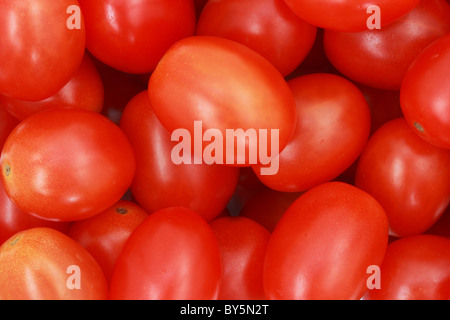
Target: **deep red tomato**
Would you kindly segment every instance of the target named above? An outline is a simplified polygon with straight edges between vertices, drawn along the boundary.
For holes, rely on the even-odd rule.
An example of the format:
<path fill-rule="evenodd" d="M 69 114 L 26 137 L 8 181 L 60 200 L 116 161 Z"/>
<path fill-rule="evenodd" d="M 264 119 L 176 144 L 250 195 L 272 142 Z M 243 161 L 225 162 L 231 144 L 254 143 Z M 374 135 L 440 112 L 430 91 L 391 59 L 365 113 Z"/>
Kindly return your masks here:
<path fill-rule="evenodd" d="M 419 234 L 431 227 L 440 217 L 450 202 L 450 150 L 438 148 L 426 142 L 413 132 L 407 124 L 404 118 L 399 118 L 390 121 L 376 131 L 369 140 L 359 160 L 355 180 L 355 185 L 373 195 L 383 206 L 388 216 L 391 234 L 400 237 Z"/>
<path fill-rule="evenodd" d="M 332 0 L 284 0 L 289 7 L 298 15 L 310 23 L 322 28 L 350 32 L 362 31 L 368 28 L 367 21 L 373 13 L 370 6 L 378 6 L 381 17 L 380 22 L 382 27 L 386 26 L 404 15 L 414 8 L 419 2 L 419 0 L 398 0 L 394 1 L 386 0 L 375 0 L 369 2 L 365 0 L 342 0 L 338 1 Z"/>
<path fill-rule="evenodd" d="M 101 114 L 91 111 L 73 108 L 62 108 L 42 111 L 23 120 L 12 132 L 5 143 L 0 162 L 2 172 L 1 176 L 7 193 L 12 200 L 21 210 L 45 219 L 67 221 L 83 219 L 96 214 L 118 201 L 130 186 L 135 170 L 135 159 L 131 145 L 120 128 Z"/>
<path fill-rule="evenodd" d="M 211 220 L 224 210 L 236 187 L 239 176 L 239 168 L 230 166 L 199 164 L 175 164 L 172 160 L 171 154 L 176 142 L 171 141 L 171 136 L 161 124 L 156 116 L 150 103 L 147 89 L 134 97 L 127 105 L 122 115 L 120 126 L 130 140 L 136 155 L 136 173 L 131 188 L 133 195 L 138 203 L 145 209 L 150 212 L 173 206 L 183 206 L 195 211 L 207 220 Z"/>
<path fill-rule="evenodd" d="M 259 166 L 254 166 L 255 172 L 265 185 L 275 190 L 287 192 L 297 192 L 306 190 L 321 183 L 329 181 L 337 177 L 355 161 L 363 149 L 369 136 L 371 120 L 368 104 L 360 90 L 348 80 L 336 75 L 319 73 L 302 76 L 289 80 L 288 84 L 294 95 L 297 106 L 297 123 L 293 137 L 285 148 L 279 155 L 279 171 L 274 175 L 261 175 Z"/>
<path fill-rule="evenodd" d="M 29 101 L 16 99 L 0 95 L 0 104 L 4 106 L 10 113 L 18 119 L 22 120 L 31 115 L 37 112 L 53 108 L 67 108 L 71 107 L 80 108 L 97 112 L 102 110 L 104 99 L 104 91 L 103 84 L 98 72 L 89 55 L 85 54 L 83 58 L 81 65 L 71 78 L 57 93 L 46 99 L 38 101 Z"/>
<path fill-rule="evenodd" d="M 363 298 L 367 300 L 450 300 L 450 238 L 433 235 L 417 235 L 396 240 L 388 245 L 385 257 L 381 266 L 381 288 L 369 290 Z"/>
<path fill-rule="evenodd" d="M 18 125 L 20 121 L 6 110 L 2 104 L 0 102 L 0 150 L 2 149 L 5 142 L 7 138 L 13 129 Z"/>
<path fill-rule="evenodd" d="M 132 1 L 112 0 L 97 1 L 87 0 L 79 0 L 85 18 L 86 28 L 86 48 L 99 60 L 116 69 L 130 73 L 145 73 L 153 71 L 155 67 L 167 49 L 176 41 L 195 33 L 196 19 L 195 7 L 193 0 L 136 0 Z"/>
<path fill-rule="evenodd" d="M 314 44 L 317 28 L 304 21 L 292 12 L 286 5 L 283 0 L 216 0 L 208 2 L 199 18 L 196 34 L 223 37 L 242 43 L 259 53 L 271 62 L 280 72 L 284 76 L 290 74 L 305 58 Z"/>
<path fill-rule="evenodd" d="M 58 222 L 45 220 L 31 215 L 19 209 L 10 199 L 7 195 L 4 189 L 3 183 L 0 182 L 0 245 L 16 233 L 33 227 L 50 227 L 64 233 L 68 231 L 70 224 L 69 222 Z"/>
<path fill-rule="evenodd" d="M 243 217 L 221 217 L 210 222 L 210 225 L 217 239 L 221 254 L 222 268 L 222 276 L 218 299 L 223 300 L 260 300 L 265 299 L 263 284 L 263 267 L 266 250 L 270 235 L 269 231 L 253 220 Z"/>
<path fill-rule="evenodd" d="M 450 205 L 449 205 L 446 210 L 435 224 L 425 232 L 427 234 L 438 235 L 450 238 Z"/>
<path fill-rule="evenodd" d="M 264 188 L 249 198 L 247 202 L 243 206 L 239 214 L 239 216 L 250 218 L 263 226 L 272 233 L 281 217 L 289 207 L 302 193 L 298 192 L 281 192 L 268 188 Z"/>
<path fill-rule="evenodd" d="M 204 300 L 215 299 L 218 295 L 221 276 L 221 261 L 220 252 L 217 240 L 209 224 L 198 214 L 188 209 L 180 207 L 173 207 L 160 210 L 152 213 L 130 236 L 117 260 L 110 286 L 110 298 L 116 300 L 122 299 L 147 300 L 171 299 Z"/>
<path fill-rule="evenodd" d="M 94 300 L 98 299 L 102 300 L 108 298 L 108 287 L 107 282 L 101 269 L 93 257 L 78 243 L 66 235 L 52 228 L 38 227 L 18 232 L 0 247 L 0 299 L 5 300 Z"/>
<path fill-rule="evenodd" d="M 270 238 L 267 250 L 264 271 L 264 285 L 267 299 L 297 299 L 301 300 L 330 299 L 360 299 L 366 290 L 366 283 L 368 278 L 367 267 L 374 265 L 381 265 L 388 242 L 388 221 L 383 208 L 374 198 L 365 192 L 351 185 L 340 182 L 329 182 L 310 189 L 297 199 L 288 209 L 278 223 Z"/>
<path fill-rule="evenodd" d="M 439 147 L 450 149 L 450 38 L 450 34 L 437 40 L 423 51 L 416 59 L 410 67 L 404 78 L 401 89 L 401 107 L 406 120 L 410 126 L 417 134 L 428 142 Z"/>
<path fill-rule="evenodd" d="M 71 21 L 71 14 L 66 12 L 70 6 L 79 6 L 78 0 L 63 0 L 59 1 L 45 0 L 20 1 L 0 0 L 0 37 L 2 41 L 0 48 L 0 93 L 17 99 L 30 100 L 43 100 L 54 94 L 66 84 L 80 65 L 85 49 L 85 35 L 84 23 L 82 13 L 77 17 L 80 23 L 80 29 L 68 29 L 68 20 Z"/>
<path fill-rule="evenodd" d="M 331 63 L 343 74 L 354 81 L 376 88 L 392 90 L 399 90 L 404 76 L 409 66 L 422 50 L 432 42 L 450 32 L 450 6 L 443 0 L 422 0 L 419 5 L 405 16 L 393 23 L 378 30 L 366 30 L 361 32 L 349 33 L 325 30 L 324 43 L 326 53 Z M 390 3 L 397 3 L 397 1 L 390 1 Z"/>
<path fill-rule="evenodd" d="M 295 124 L 295 102 L 286 82 L 276 68 L 260 55 L 246 46 L 228 39 L 209 36 L 196 36 L 183 39 L 170 48 L 150 78 L 148 91 L 153 109 L 163 126 L 170 132 L 180 129 L 187 130 L 194 139 L 202 139 L 205 132 L 210 129 L 222 139 L 216 139 L 223 142 L 223 149 L 217 146 L 214 162 L 235 165 L 248 165 L 261 162 L 259 145 L 265 146 L 269 153 L 275 146 L 273 136 L 278 133 L 278 149 L 282 150 L 291 137 Z M 194 121 L 199 121 L 202 126 L 199 134 L 195 130 Z M 268 138 L 266 144 L 260 137 L 264 132 Z M 258 154 L 257 160 L 252 161 L 250 155 Z M 232 135 L 233 139 L 227 138 L 227 131 Z M 210 143 L 204 142 L 203 147 L 209 147 Z M 240 135 L 238 129 L 244 131 Z M 234 147 L 230 144 L 235 140 Z M 251 138 L 253 132 L 256 138 Z M 271 154 L 276 154 L 277 150 Z"/>
<path fill-rule="evenodd" d="M 127 200 L 119 200 L 117 203 L 104 211 L 90 218 L 73 222 L 66 234 L 79 243 L 96 259 L 103 271 L 107 280 L 110 281 L 115 264 L 120 253 L 126 241 L 132 232 L 148 217 L 149 213 L 135 203 Z"/>

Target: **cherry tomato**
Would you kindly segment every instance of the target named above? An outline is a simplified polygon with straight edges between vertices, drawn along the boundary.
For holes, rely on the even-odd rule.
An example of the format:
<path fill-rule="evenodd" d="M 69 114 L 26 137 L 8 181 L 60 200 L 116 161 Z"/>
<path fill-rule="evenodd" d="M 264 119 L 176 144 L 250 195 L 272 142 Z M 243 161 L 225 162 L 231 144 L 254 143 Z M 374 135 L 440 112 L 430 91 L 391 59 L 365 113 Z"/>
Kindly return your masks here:
<path fill-rule="evenodd" d="M 31 215 L 19 209 L 10 199 L 6 193 L 3 185 L 0 181 L 0 245 L 18 232 L 34 227 L 50 227 L 64 233 L 68 231 L 70 224 L 69 222 L 58 222 L 45 220 Z"/>
<path fill-rule="evenodd" d="M 52 228 L 38 227 L 18 232 L 0 247 L 0 299 L 7 300 L 102 300 L 107 298 L 108 294 L 107 282 L 101 269 L 93 257 L 78 243 L 66 235 Z"/>
<path fill-rule="evenodd" d="M 391 235 L 402 237 L 423 233 L 438 220 L 450 202 L 450 150 L 438 148 L 426 142 L 413 132 L 407 124 L 404 118 L 399 118 L 390 121 L 377 130 L 369 140 L 359 160 L 355 180 L 355 185 L 369 193 L 377 199 L 385 209 L 389 219 L 390 231 Z"/>
<path fill-rule="evenodd" d="M 223 141 L 223 149 L 217 146 L 214 162 L 233 165 L 248 165 L 260 163 L 261 156 L 252 161 L 251 156 L 245 155 L 260 153 L 255 146 L 263 146 L 270 152 L 273 148 L 282 150 L 291 137 L 295 124 L 295 102 L 286 82 L 276 68 L 260 55 L 246 46 L 225 38 L 209 36 L 197 36 L 182 39 L 169 49 L 150 78 L 148 89 L 152 106 L 162 125 L 170 132 L 180 129 L 188 130 L 191 137 L 198 138 L 193 121 L 201 121 L 201 137 L 209 129 L 219 131 Z M 262 142 L 260 129 L 265 131 L 267 137 L 266 143 Z M 278 149 L 272 144 L 274 135 L 277 134 Z M 227 139 L 227 129 L 232 131 L 232 139 Z M 238 129 L 244 131 L 250 134 L 239 134 Z M 257 139 L 250 139 L 252 131 Z M 202 147 L 210 146 L 207 142 Z M 277 150 L 271 154 L 277 154 Z"/>
<path fill-rule="evenodd" d="M 354 81 L 376 88 L 388 90 L 399 90 L 404 76 L 409 66 L 425 47 L 434 41 L 450 32 L 450 6 L 443 0 L 422 0 L 419 5 L 406 15 L 397 21 L 380 29 L 351 33 L 339 32 L 331 30 L 325 30 L 324 37 L 324 45 L 326 53 L 331 63 L 344 75 Z M 386 9 L 382 13 L 382 20 L 386 11 Z M 397 1 L 390 1 L 390 3 L 397 3 Z"/>
<path fill-rule="evenodd" d="M 86 28 L 86 47 L 97 59 L 118 70 L 130 73 L 145 73 L 153 71 L 155 67 L 167 49 L 176 41 L 195 33 L 196 15 L 193 0 L 136 0 L 132 1 L 110 0 L 101 1 L 79 0 L 85 18 Z"/>
<path fill-rule="evenodd" d="M 336 178 L 356 160 L 363 149 L 369 136 L 371 120 L 368 104 L 360 90 L 351 82 L 337 75 L 319 73 L 307 75 L 292 79 L 288 83 L 295 97 L 297 106 L 297 123 L 294 134 L 287 146 L 279 153 L 279 171 L 273 175 L 261 175 L 259 166 L 254 166 L 255 172 L 265 185 L 275 190 L 287 192 L 300 192 L 322 183 Z"/>
<path fill-rule="evenodd" d="M 62 107 L 67 108 L 71 107 L 80 108 L 97 112 L 102 110 L 104 99 L 104 91 L 103 84 L 98 72 L 89 55 L 84 55 L 81 65 L 71 78 L 57 93 L 46 99 L 38 101 L 29 101 L 16 99 L 0 95 L 0 104 L 4 106 L 10 113 L 18 119 L 22 120 L 31 115 L 40 111 L 49 109 Z"/>
<path fill-rule="evenodd" d="M 450 239 L 445 237 L 433 235 L 422 235 L 424 234 L 399 239 L 389 244 L 381 268 L 381 284 L 380 289 L 375 289 L 369 290 L 363 298 L 367 300 L 450 300 Z"/>
<path fill-rule="evenodd" d="M 272 234 L 268 244 L 264 269 L 264 286 L 267 298 L 272 299 L 325 300 L 360 299 L 366 290 L 367 268 L 373 265 L 381 265 L 388 242 L 388 221 L 384 210 L 378 202 L 367 193 L 351 185 L 340 182 L 328 182 L 308 190 L 289 207 L 280 220 Z"/>
<path fill-rule="evenodd" d="M 423 51 L 417 58 L 410 67 L 403 81 L 401 89 L 401 107 L 404 115 L 408 123 L 413 130 L 415 132 L 426 141 L 438 147 L 450 149 L 450 79 L 448 75 L 450 74 L 450 34 L 437 40 Z"/>
<path fill-rule="evenodd" d="M 153 111 L 153 106 L 150 102 L 147 89 L 134 97 L 127 105 L 123 113 L 120 125 L 132 144 L 136 157 L 136 173 L 131 188 L 133 195 L 138 203 L 147 211 L 152 212 L 166 207 L 183 206 L 195 211 L 207 220 L 211 220 L 223 211 L 234 192 L 239 176 L 239 168 L 230 166 L 199 164 L 175 164 L 172 159 L 171 154 L 176 143 L 171 140 L 171 136 L 161 124 Z"/>
<path fill-rule="evenodd" d="M 50 97 L 65 85 L 76 71 L 81 63 L 84 54 L 86 34 L 85 33 L 83 15 L 73 16 L 67 13 L 71 6 L 79 6 L 78 0 L 63 0 L 59 1 L 47 0 L 18 1 L 0 0 L 0 36 L 2 43 L 0 50 L 0 94 L 23 100 L 41 100 Z M 73 17 L 79 22 L 79 28 L 68 28 Z"/>
<path fill-rule="evenodd" d="M 173 207 L 159 210 L 153 213 L 131 234 L 118 258 L 111 281 L 110 290 L 110 299 L 117 300 L 123 299 L 128 300 L 173 300 L 206 300 L 217 298 L 221 279 L 221 258 L 217 240 L 209 224 L 198 214 L 188 209 L 180 207 Z"/>
<path fill-rule="evenodd" d="M 223 37 L 239 42 L 251 48 L 269 60 L 280 72 L 284 76 L 290 74 L 305 58 L 314 44 L 317 28 L 299 18 L 286 5 L 283 0 L 217 0 L 208 2 L 199 18 L 196 34 Z"/>
<path fill-rule="evenodd" d="M 250 219 L 243 217 L 221 217 L 210 222 L 210 225 L 217 239 L 221 254 L 222 268 L 222 278 L 219 292 L 218 299 L 223 300 L 263 300 L 265 297 L 263 286 L 263 267 L 267 244 L 270 236 L 270 232 L 258 223 Z"/>
<path fill-rule="evenodd" d="M 281 217 L 289 207 L 302 193 L 300 192 L 281 192 L 268 188 L 264 188 L 249 198 L 247 202 L 243 206 L 238 216 L 249 218 L 259 223 L 272 233 Z"/>
<path fill-rule="evenodd" d="M 373 13 L 371 6 L 377 6 L 381 15 L 380 23 L 382 27 L 386 26 L 404 15 L 417 6 L 420 0 L 399 0 L 395 1 L 383 0 L 376 0 L 369 2 L 362 0 L 343 0 L 339 1 L 331 0 L 284 0 L 287 5 L 299 16 L 310 23 L 322 28 L 350 32 L 362 31 L 368 28 L 367 21 Z"/>
<path fill-rule="evenodd" d="M 125 200 L 119 200 L 117 203 L 104 211 L 90 218 L 78 221 L 72 223 L 66 234 L 82 245 L 96 260 L 102 269 L 107 280 L 110 281 L 115 264 L 120 253 L 126 241 L 132 232 L 147 218 L 149 214 L 137 204 L 133 202 Z"/>
<path fill-rule="evenodd" d="M 39 112 L 23 120 L 12 132 L 5 143 L 0 162 L 2 172 L 1 176 L 7 193 L 11 199 L 21 210 L 39 217 L 51 220 L 70 221 L 87 218 L 100 212 L 118 201 L 130 186 L 135 170 L 135 159 L 131 145 L 120 128 L 103 116 L 95 112 L 76 108 L 59 108 Z"/>

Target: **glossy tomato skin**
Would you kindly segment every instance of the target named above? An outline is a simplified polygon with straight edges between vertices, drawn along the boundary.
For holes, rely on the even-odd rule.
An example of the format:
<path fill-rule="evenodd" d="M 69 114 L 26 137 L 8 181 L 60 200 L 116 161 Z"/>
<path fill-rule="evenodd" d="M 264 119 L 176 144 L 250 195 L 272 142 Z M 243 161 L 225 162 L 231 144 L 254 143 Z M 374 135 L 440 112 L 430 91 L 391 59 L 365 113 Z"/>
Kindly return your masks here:
<path fill-rule="evenodd" d="M 142 208 L 137 204 L 128 200 L 119 200 L 116 204 L 94 216 L 83 220 L 73 222 L 67 232 L 67 235 L 82 245 L 96 260 L 102 269 L 107 280 L 110 281 L 115 264 L 120 253 L 126 241 L 132 232 L 148 217 L 149 213 Z"/>
<path fill-rule="evenodd" d="M 71 16 L 66 12 L 71 5 L 79 6 L 78 0 L 69 0 L 55 1 L 47 0 L 25 1 L 15 1 L 1 0 L 0 21 L 2 21 L 0 28 L 0 36 L 2 40 L 2 45 L 0 51 L 0 93 L 17 99 L 30 100 L 40 100 L 48 98 L 64 86 L 78 68 L 84 55 L 86 34 L 85 33 L 83 15 L 79 14 L 80 29 L 68 29 L 67 24 Z"/>
<path fill-rule="evenodd" d="M 116 263 L 110 287 L 110 299 L 117 300 L 125 299 L 142 300 L 205 300 L 216 299 L 218 295 L 221 276 L 221 259 L 217 240 L 209 224 L 200 216 L 191 210 L 180 207 L 172 207 L 153 212 L 129 237 Z"/>
<path fill-rule="evenodd" d="M 450 154 L 449 150 L 438 148 L 426 142 L 414 133 L 403 118 L 398 118 L 390 121 L 377 130 L 369 140 L 359 160 L 355 180 L 355 185 L 371 194 L 383 205 L 389 218 L 390 230 L 391 235 L 399 237 L 411 236 L 422 233 L 432 226 L 440 217 L 450 202 Z"/>
<path fill-rule="evenodd" d="M 286 5 L 283 0 L 217 0 L 208 2 L 199 18 L 196 34 L 224 37 L 246 45 L 262 55 L 274 65 L 284 77 L 290 74 L 303 60 L 312 48 L 316 36 L 317 28 L 304 21 L 292 12 Z"/>
<path fill-rule="evenodd" d="M 360 299 L 366 290 L 367 268 L 373 265 L 381 265 L 388 242 L 388 221 L 383 208 L 372 196 L 354 186 L 340 182 L 328 182 L 308 190 L 289 207 L 278 223 L 270 238 L 267 250 L 264 269 L 264 285 L 267 298 L 272 299 L 305 300 L 339 300 Z"/>
<path fill-rule="evenodd" d="M 256 133 L 257 144 L 261 144 L 259 137 L 260 128 L 268 134 L 267 150 L 272 150 L 271 137 L 273 133 L 278 133 L 278 149 L 282 150 L 291 137 L 295 124 L 295 102 L 285 80 L 276 68 L 260 55 L 246 46 L 228 39 L 211 36 L 197 36 L 182 39 L 169 49 L 150 78 L 148 89 L 151 103 L 155 113 L 163 126 L 170 132 L 179 129 L 189 130 L 191 137 L 195 137 L 194 121 L 202 121 L 202 134 L 208 129 L 218 130 L 222 137 L 226 137 L 226 129 L 234 131 L 240 129 L 244 131 L 251 130 Z M 221 154 L 215 157 L 224 164 L 247 166 L 252 164 L 249 158 L 240 156 L 237 151 L 241 148 L 245 150 L 245 154 L 254 153 L 254 149 L 243 134 L 235 140 L 234 148 L 226 148 L 227 141 L 224 142 Z M 259 163 L 259 156 L 254 163 Z"/>
<path fill-rule="evenodd" d="M 2 178 L 7 193 L 13 202 L 22 210 L 44 219 L 64 221 L 72 221 L 86 218 L 96 214 L 118 201 L 130 186 L 135 170 L 135 157 L 130 143 L 120 128 L 103 116 L 93 111 L 71 108 L 63 108 L 42 111 L 27 118 L 18 125 L 9 136 L 4 146 L 1 158 Z"/>
<path fill-rule="evenodd" d="M 371 121 L 370 110 L 365 98 L 359 89 L 348 80 L 336 75 L 319 73 L 299 77 L 289 80 L 288 84 L 296 100 L 297 114 L 297 123 L 293 136 L 286 147 L 279 154 L 279 169 L 276 174 L 263 176 L 258 166 L 253 167 L 260 180 L 267 186 L 273 189 L 284 192 L 300 192 L 322 183 L 336 178 L 354 162 L 362 151 L 369 137 Z"/>
<path fill-rule="evenodd" d="M 171 154 L 177 142 L 171 141 L 171 134 L 160 123 L 153 110 L 153 106 L 150 102 L 146 89 L 133 98 L 126 106 L 121 119 L 120 126 L 130 140 L 136 155 L 137 164 L 135 177 L 131 186 L 131 190 L 137 202 L 145 209 L 150 212 L 173 206 L 183 206 L 195 211 L 207 220 L 211 220 L 223 211 L 234 192 L 239 178 L 239 168 L 212 164 L 175 164 L 172 159 Z"/>
<path fill-rule="evenodd" d="M 450 149 L 450 80 L 448 75 L 450 74 L 450 34 L 437 40 L 424 50 L 416 59 L 410 67 L 404 78 L 401 89 L 401 105 L 404 116 L 411 128 L 415 132 L 426 141 L 438 147 Z"/>
<path fill-rule="evenodd" d="M 35 227 L 49 227 L 64 233 L 68 231 L 71 222 L 58 222 L 45 220 L 31 215 L 19 209 L 10 199 L 6 193 L 3 185 L 0 181 L 0 245 L 12 236 L 20 231 Z"/>
<path fill-rule="evenodd" d="M 104 89 L 102 81 L 98 72 L 90 56 L 87 54 L 84 56 L 80 66 L 67 83 L 57 92 L 53 95 L 43 100 L 37 101 L 29 101 L 16 99 L 0 95 L 0 104 L 4 106 L 10 113 L 18 119 L 22 120 L 31 115 L 40 111 L 56 108 L 79 108 L 99 112 L 102 110 L 104 99 Z"/>
<path fill-rule="evenodd" d="M 196 15 L 193 0 L 174 0 L 169 2 L 165 0 L 147 0 L 129 1 L 113 0 L 101 1 L 79 0 L 85 18 L 86 28 L 86 48 L 99 60 L 116 69 L 130 73 L 147 73 L 153 70 L 165 52 L 173 43 L 187 36 L 191 36 L 195 33 Z"/>
<path fill-rule="evenodd" d="M 446 300 L 450 299 L 450 239 L 442 236 L 421 234 L 396 240 L 388 245 L 385 257 L 381 266 L 381 285 L 380 289 L 369 290 L 364 297 L 365 300 Z"/>
<path fill-rule="evenodd" d="M 361 32 L 351 33 L 339 32 L 331 30 L 325 30 L 324 37 L 324 45 L 326 53 L 331 63 L 344 75 L 354 81 L 376 88 L 388 90 L 399 90 L 404 76 L 409 66 L 414 60 L 429 44 L 450 32 L 450 6 L 443 0 L 425 0 L 405 16 L 391 24 L 378 30 L 366 30 Z"/>
<path fill-rule="evenodd" d="M 107 282 L 101 269 L 93 257 L 78 243 L 66 235 L 52 228 L 42 227 L 36 227 L 16 233 L 0 247 L 0 299 L 5 300 L 102 300 L 108 298 L 108 287 Z"/>
<path fill-rule="evenodd" d="M 368 12 L 368 7 L 374 5 L 378 6 L 381 13 L 381 26 L 384 27 L 401 17 L 417 6 L 420 0 L 403 0 L 399 1 L 379 0 L 374 0 L 369 3 L 363 0 L 346 0 L 342 1 L 326 0 L 284 0 L 286 4 L 290 7 L 292 11 L 310 23 L 325 29 L 337 30 L 345 32 L 355 32 L 362 31 L 367 29 L 367 21 L 374 11 Z"/>
<path fill-rule="evenodd" d="M 210 222 L 210 225 L 217 239 L 221 254 L 222 268 L 222 278 L 219 292 L 218 299 L 223 300 L 263 300 L 265 297 L 263 286 L 263 268 L 265 255 L 268 241 L 270 236 L 270 232 L 258 223 L 248 218 L 242 217 L 221 217 Z"/>

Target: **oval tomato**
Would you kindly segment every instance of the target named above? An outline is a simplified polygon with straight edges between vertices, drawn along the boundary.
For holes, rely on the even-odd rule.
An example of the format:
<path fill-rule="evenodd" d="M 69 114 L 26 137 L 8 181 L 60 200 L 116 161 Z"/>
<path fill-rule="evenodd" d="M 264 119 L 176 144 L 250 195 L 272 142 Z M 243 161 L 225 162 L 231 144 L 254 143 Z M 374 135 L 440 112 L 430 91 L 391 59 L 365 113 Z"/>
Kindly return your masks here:
<path fill-rule="evenodd" d="M 86 28 L 86 48 L 99 60 L 116 69 L 130 73 L 147 73 L 153 70 L 165 52 L 172 44 L 181 39 L 195 34 L 196 18 L 195 8 L 192 0 L 136 0 L 132 1 L 110 0 L 101 1 L 79 0 L 85 18 Z"/>
<path fill-rule="evenodd" d="M 123 299 L 148 300 L 182 300 L 215 299 L 218 295 L 221 276 L 221 259 L 217 240 L 211 228 L 205 220 L 196 213 L 188 209 L 180 207 L 172 207 L 153 212 L 130 236 L 117 260 L 110 286 L 110 299 L 117 300 Z"/>
<path fill-rule="evenodd" d="M 316 35 L 317 28 L 302 20 L 287 7 L 283 0 L 217 0 L 208 2 L 201 13 L 198 23 L 196 34 L 223 37 L 239 42 L 251 48 L 266 58 L 285 76 L 291 73 L 304 59 L 312 48 Z"/>
<path fill-rule="evenodd" d="M 415 132 L 426 141 L 438 147 L 450 149 L 450 76 L 450 35 L 447 35 L 434 42 L 421 53 L 412 64 L 406 74 L 401 87 L 401 107 L 405 118 L 412 129 Z"/>
<path fill-rule="evenodd" d="M 364 30 L 368 28 L 368 21 L 370 17 L 374 12 L 372 6 L 377 6 L 381 17 L 380 22 L 382 27 L 386 26 L 404 15 L 417 6 L 420 0 L 398 0 L 394 1 L 386 0 L 374 0 L 368 3 L 366 0 L 342 0 L 338 1 L 332 0 L 284 0 L 287 5 L 299 16 L 310 23 L 325 29 L 337 30 L 347 32 L 355 32 Z"/>
<path fill-rule="evenodd" d="M 304 191 L 312 187 L 336 178 L 356 160 L 363 149 L 369 136 L 371 123 L 370 112 L 367 102 L 359 89 L 351 82 L 337 75 L 319 73 L 302 76 L 288 81 L 289 86 L 293 92 L 297 107 L 297 124 L 293 136 L 286 147 L 278 155 L 279 169 L 275 175 L 260 175 L 261 169 L 257 166 L 253 167 L 260 180 L 267 186 L 278 191 L 291 192 Z"/>
<path fill-rule="evenodd" d="M 79 28 L 72 29 L 68 28 L 68 23 L 72 21 L 71 14 L 67 13 L 71 6 L 79 6 L 78 0 L 64 0 L 58 1 L 46 0 L 18 1 L 0 0 L 0 36 L 2 43 L 0 50 L 0 94 L 23 100 L 43 100 L 54 94 L 66 84 L 80 65 L 85 51 L 85 33 L 83 15 L 73 16 L 80 23 Z"/>
<path fill-rule="evenodd" d="M 297 199 L 287 210 L 278 223 L 270 238 L 267 250 L 264 271 L 264 288 L 268 299 L 305 299 L 310 300 L 321 299 L 360 299 L 366 290 L 367 268 L 373 265 L 381 265 L 388 242 L 388 221 L 383 208 L 372 196 L 353 186 L 340 182 L 329 182 L 310 189 Z"/>
<path fill-rule="evenodd" d="M 339 32 L 331 30 L 325 30 L 324 37 L 324 45 L 326 53 L 331 63 L 344 75 L 352 80 L 375 88 L 391 90 L 399 90 L 404 76 L 409 66 L 425 47 L 434 41 L 450 32 L 450 6 L 443 0 L 422 0 L 420 4 L 405 16 L 391 24 L 378 30 L 366 30 L 361 32 L 351 33 Z M 382 11 L 382 20 L 386 12 Z"/>
<path fill-rule="evenodd" d="M 136 157 L 136 173 L 131 188 L 133 195 L 138 203 L 147 211 L 152 212 L 166 207 L 183 206 L 195 211 L 207 220 L 211 220 L 224 210 L 236 187 L 239 176 L 239 168 L 212 164 L 176 164 L 172 158 L 172 153 L 176 143 L 171 140 L 171 136 L 160 123 L 154 112 L 147 93 L 146 89 L 134 97 L 126 106 L 121 119 L 120 125 L 132 144 Z"/>
<path fill-rule="evenodd" d="M 363 298 L 366 300 L 450 300 L 450 239 L 445 237 L 433 235 L 417 235 L 396 240 L 388 245 L 385 257 L 380 267 L 381 273 L 381 285 L 380 289 L 373 289 L 368 291 Z"/>
<path fill-rule="evenodd" d="M 386 211 L 389 221 L 391 235 L 399 237 L 414 235 L 422 233 L 432 226 L 440 217 L 450 202 L 450 150 L 438 148 L 426 142 L 413 132 L 403 118 L 399 118 L 390 121 L 377 130 L 369 140 L 359 160 L 356 172 L 355 185 L 369 193 L 379 201 Z"/>
<path fill-rule="evenodd" d="M 203 136 L 208 129 L 214 143 L 203 143 L 203 147 L 216 146 L 214 156 L 202 157 L 215 163 L 247 166 L 261 162 L 260 150 L 263 146 L 269 152 L 274 149 L 273 155 L 284 148 L 291 136 L 295 125 L 295 102 L 286 82 L 277 69 L 264 58 L 246 46 L 228 39 L 209 36 L 196 36 L 182 39 L 169 49 L 150 78 L 148 88 L 151 104 L 162 125 L 171 133 L 178 129 L 187 131 L 194 140 L 208 140 Z M 197 129 L 194 122 L 200 122 L 201 128 Z M 266 141 L 259 137 L 266 133 Z"/>
<path fill-rule="evenodd" d="M 135 170 L 135 159 L 131 145 L 120 128 L 103 116 L 93 111 L 71 108 L 63 108 L 42 111 L 23 120 L 12 132 L 5 143 L 0 162 L 2 172 L 1 176 L 7 193 L 12 200 L 21 210 L 45 219 L 67 221 L 83 219 L 96 214 L 118 201 L 130 186 Z"/>
<path fill-rule="evenodd" d="M 101 269 L 93 257 L 78 243 L 66 235 L 52 228 L 38 227 L 22 231 L 14 235 L 0 247 L 0 300 L 102 300 L 108 297 L 108 287 L 107 282 Z"/>
<path fill-rule="evenodd" d="M 243 217 L 221 217 L 210 222 L 210 225 L 217 239 L 221 254 L 222 268 L 222 276 L 218 299 L 225 300 L 260 300 L 265 299 L 263 284 L 263 267 L 267 244 L 270 236 L 270 232 L 253 220 Z"/>
<path fill-rule="evenodd" d="M 110 281 L 115 264 L 120 253 L 126 241 L 132 232 L 150 215 L 136 203 L 126 200 L 119 200 L 116 204 L 94 216 L 83 220 L 73 222 L 67 232 L 68 235 L 79 243 L 96 259 L 103 271 L 107 280 Z"/>
<path fill-rule="evenodd" d="M 85 54 L 83 58 L 81 65 L 71 78 L 57 93 L 46 99 L 38 101 L 29 101 L 16 99 L 0 95 L 0 104 L 4 106 L 10 113 L 18 119 L 22 120 L 31 115 L 40 111 L 55 108 L 68 108 L 73 107 L 99 112 L 102 110 L 104 99 L 104 89 L 102 81 L 96 68 L 89 55 Z"/>

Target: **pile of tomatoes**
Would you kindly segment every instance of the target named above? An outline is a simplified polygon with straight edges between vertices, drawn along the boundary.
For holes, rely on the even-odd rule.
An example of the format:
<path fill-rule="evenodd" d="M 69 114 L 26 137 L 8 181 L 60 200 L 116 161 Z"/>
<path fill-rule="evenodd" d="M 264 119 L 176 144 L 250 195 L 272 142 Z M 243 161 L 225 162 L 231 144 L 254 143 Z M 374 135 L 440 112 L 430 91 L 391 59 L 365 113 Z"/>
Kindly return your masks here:
<path fill-rule="evenodd" d="M 369 9 L 366 1 L 296 0 L 16 0 L 0 0 L 0 176 L 0 299 L 127 299 L 176 300 L 450 299 L 450 0 L 374 0 Z M 247 158 L 226 158 L 230 151 L 218 137 L 236 130 L 254 130 L 259 149 L 257 160 L 251 162 L 252 136 L 237 136 L 232 152 L 243 151 Z M 194 138 L 173 136 L 179 128 Z M 263 136 L 264 129 L 275 133 L 276 141 Z M 209 152 L 212 163 L 197 157 Z M 263 144 L 270 153 L 260 152 Z M 174 154 L 184 161 L 174 162 Z"/>

